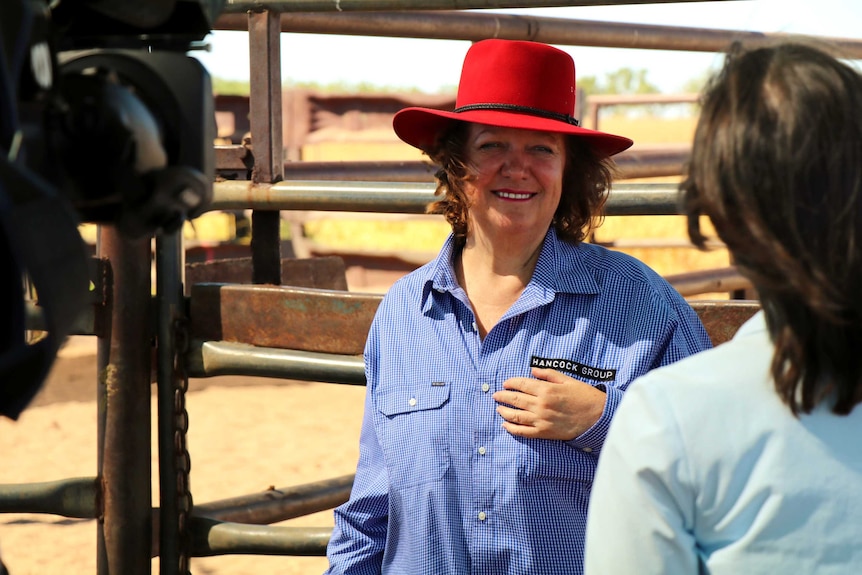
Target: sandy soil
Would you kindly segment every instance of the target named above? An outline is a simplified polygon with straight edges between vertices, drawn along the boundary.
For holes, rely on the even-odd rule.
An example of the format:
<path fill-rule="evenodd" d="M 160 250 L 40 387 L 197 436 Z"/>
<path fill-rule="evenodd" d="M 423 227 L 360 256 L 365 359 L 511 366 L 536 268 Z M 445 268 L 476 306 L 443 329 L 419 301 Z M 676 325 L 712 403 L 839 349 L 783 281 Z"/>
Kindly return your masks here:
<path fill-rule="evenodd" d="M 191 381 L 187 401 L 190 424 L 188 440 L 192 463 L 190 479 L 194 501 L 200 503 L 263 491 L 271 486 L 285 487 L 354 473 L 358 451 L 358 437 L 364 394 L 364 387 L 286 381 L 268 378 L 222 377 Z M 0 467 L 0 483 L 26 483 L 96 475 L 97 464 L 96 431 L 96 364 L 93 338 L 82 338 L 64 348 L 40 395 L 16 423 L 0 417 L 0 448 L 5 464 Z M 0 516 L 0 552 L 12 575 L 94 574 L 96 570 L 96 522 L 49 515 L 4 514 Z M 274 573 L 293 575 L 320 574 L 327 567 L 325 558 L 231 555 L 192 559 L 191 570 L 195 575 L 228 575 Z M 331 510 L 286 522 L 282 525 L 332 526 Z M 154 476 L 153 497 L 158 500 L 158 479 Z M 158 573 L 158 559 L 153 560 L 152 573 Z M 157 469 L 154 435 L 153 470 Z"/>

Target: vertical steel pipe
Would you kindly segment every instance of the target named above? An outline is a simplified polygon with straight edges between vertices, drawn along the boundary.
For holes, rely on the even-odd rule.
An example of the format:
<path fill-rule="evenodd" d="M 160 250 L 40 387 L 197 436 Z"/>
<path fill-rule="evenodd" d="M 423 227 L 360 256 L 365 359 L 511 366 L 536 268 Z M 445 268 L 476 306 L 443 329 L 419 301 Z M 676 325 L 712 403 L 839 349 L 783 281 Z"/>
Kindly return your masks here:
<path fill-rule="evenodd" d="M 151 363 L 151 251 L 149 238 L 133 241 L 123 238 L 114 227 L 101 227 L 99 234 L 99 252 L 109 262 L 113 279 L 108 306 L 110 319 L 99 339 L 98 355 L 98 476 L 101 481 L 102 507 L 97 530 L 97 572 L 101 575 L 151 575 L 150 559 L 152 530 L 150 383 Z"/>
<path fill-rule="evenodd" d="M 283 144 L 280 39 L 281 28 L 280 13 L 271 11 L 249 12 L 248 21 L 251 69 L 250 82 L 250 126 L 254 165 L 251 178 L 254 183 L 273 183 L 283 180 Z M 281 285 L 281 256 L 280 215 L 278 211 L 261 211 L 255 210 L 252 215 L 252 234 L 251 245 L 253 268 L 253 283 Z"/>
<path fill-rule="evenodd" d="M 157 237 L 156 245 L 157 356 L 159 496 L 160 505 L 158 538 L 159 554 L 159 575 L 186 575 L 179 570 L 181 552 L 190 551 L 183 549 L 179 531 L 179 512 L 178 473 L 182 471 L 178 468 L 174 438 L 176 417 L 174 356 L 175 344 L 175 323 L 185 316 L 183 308 L 183 285 L 182 281 L 183 259 L 181 231 Z"/>

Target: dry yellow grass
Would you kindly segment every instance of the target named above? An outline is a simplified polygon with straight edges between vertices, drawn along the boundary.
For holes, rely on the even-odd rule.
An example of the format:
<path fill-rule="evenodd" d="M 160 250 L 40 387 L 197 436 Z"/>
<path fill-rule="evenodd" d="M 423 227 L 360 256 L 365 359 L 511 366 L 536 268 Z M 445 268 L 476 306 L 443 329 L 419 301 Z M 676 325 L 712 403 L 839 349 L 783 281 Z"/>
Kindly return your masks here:
<path fill-rule="evenodd" d="M 635 146 L 690 143 L 693 138 L 696 119 L 692 117 L 678 118 L 666 118 L 658 119 L 649 117 L 629 118 L 619 115 L 601 116 L 598 128 L 603 131 L 627 136 L 635 142 Z"/>

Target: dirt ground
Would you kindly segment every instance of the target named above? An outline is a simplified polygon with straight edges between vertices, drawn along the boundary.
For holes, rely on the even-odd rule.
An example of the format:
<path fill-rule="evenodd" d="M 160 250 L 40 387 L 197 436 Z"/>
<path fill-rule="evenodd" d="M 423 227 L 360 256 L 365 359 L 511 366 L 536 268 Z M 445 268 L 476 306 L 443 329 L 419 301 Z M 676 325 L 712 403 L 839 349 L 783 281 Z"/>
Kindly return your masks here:
<path fill-rule="evenodd" d="M 192 462 L 190 482 L 195 503 L 200 503 L 264 491 L 272 486 L 285 487 L 354 473 L 358 451 L 358 436 L 364 396 L 364 387 L 245 377 L 219 377 L 191 380 L 187 401 L 190 420 L 188 442 Z M 0 483 L 28 483 L 97 475 L 96 378 L 95 338 L 74 338 L 62 351 L 42 391 L 17 422 L 0 417 L 0 450 L 5 464 L 0 467 Z M 96 570 L 96 522 L 50 515 L 4 514 L 0 516 L 0 552 L 12 575 L 94 574 Z M 270 573 L 293 575 L 321 574 L 327 566 L 325 558 L 226 555 L 191 559 L 191 571 L 196 575 L 236 575 Z M 331 510 L 282 523 L 295 526 L 332 526 Z M 158 476 L 153 481 L 154 505 L 158 505 Z M 152 441 L 154 476 L 157 469 L 155 434 Z M 158 559 L 152 560 L 152 573 L 158 573 Z M 155 430 L 155 400 L 152 409 Z"/>

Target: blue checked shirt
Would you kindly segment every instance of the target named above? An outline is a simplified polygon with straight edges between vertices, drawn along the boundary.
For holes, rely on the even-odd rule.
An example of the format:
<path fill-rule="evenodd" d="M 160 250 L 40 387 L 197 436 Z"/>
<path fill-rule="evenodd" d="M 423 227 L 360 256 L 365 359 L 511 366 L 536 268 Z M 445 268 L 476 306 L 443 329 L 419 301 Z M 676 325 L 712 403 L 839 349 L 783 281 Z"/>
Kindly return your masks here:
<path fill-rule="evenodd" d="M 628 384 L 638 376 L 712 346 L 696 314 L 676 291 L 651 269 L 629 256 L 589 244 L 574 245 L 559 241 L 553 229 L 546 236 L 533 277 L 519 299 L 482 340 L 466 295 L 456 282 L 452 261 L 453 242 L 450 236 L 436 259 L 396 282 L 383 299 L 367 338 L 365 361 L 368 386 L 357 473 L 349 501 L 335 510 L 335 528 L 328 548 L 329 574 L 457 575 L 576 575 L 582 573 L 588 500 L 598 457 L 612 417 Z M 570 442 L 514 437 L 504 430 L 492 396 L 509 377 L 531 377 L 531 365 L 548 366 L 605 389 L 607 397 L 604 413 L 592 428 Z"/>

